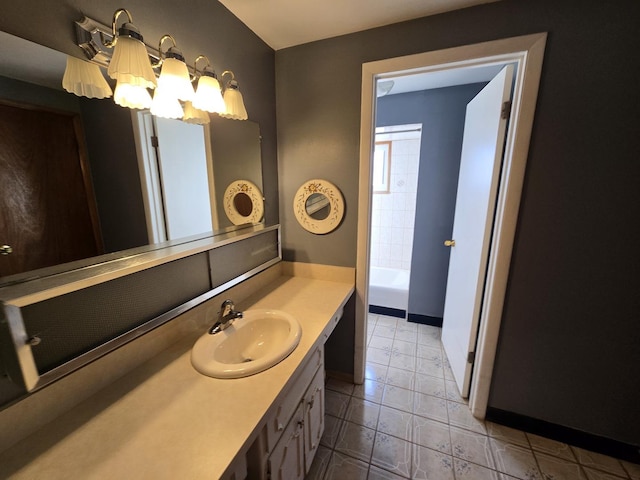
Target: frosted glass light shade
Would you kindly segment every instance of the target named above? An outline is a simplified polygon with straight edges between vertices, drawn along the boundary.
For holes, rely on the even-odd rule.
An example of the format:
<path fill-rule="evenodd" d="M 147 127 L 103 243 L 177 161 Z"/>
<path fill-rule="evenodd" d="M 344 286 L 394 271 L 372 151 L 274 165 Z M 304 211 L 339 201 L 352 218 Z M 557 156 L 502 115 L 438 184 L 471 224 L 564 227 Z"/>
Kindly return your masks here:
<path fill-rule="evenodd" d="M 191 102 L 185 102 L 183 122 L 184 121 L 191 124 L 205 125 L 210 123 L 210 118 L 207 112 L 199 109 L 195 108 Z"/>
<path fill-rule="evenodd" d="M 201 110 L 212 113 L 224 113 L 226 110 L 225 104 L 222 96 L 220 84 L 216 78 L 204 75 L 199 78 L 197 89 L 193 101 L 194 107 Z"/>
<path fill-rule="evenodd" d="M 162 118 L 177 119 L 181 119 L 184 115 L 183 109 L 178 100 L 172 92 L 159 85 L 157 89 L 155 90 L 152 104 L 150 110 L 152 114 Z"/>
<path fill-rule="evenodd" d="M 120 83 L 126 83 L 152 89 L 156 87 L 157 83 L 147 52 L 145 45 L 140 41 L 136 39 L 124 36 L 119 36 L 115 46 L 112 58 L 107 71 L 109 77 L 115 79 Z"/>
<path fill-rule="evenodd" d="M 72 56 L 67 56 L 66 68 L 63 76 L 62 85 L 65 90 L 78 96 L 83 96 L 89 98 L 97 98 L 99 99 L 111 97 L 113 93 L 111 88 L 102 74 L 100 67 L 96 64 L 85 61 Z"/>
<path fill-rule="evenodd" d="M 193 99 L 194 95 L 194 91 L 190 79 L 188 70 L 186 64 L 182 61 L 175 58 L 167 58 L 163 60 L 160 76 L 158 80 L 158 87 L 170 92 L 178 99 L 185 101 L 189 101 Z"/>
<path fill-rule="evenodd" d="M 247 120 L 248 118 L 247 112 L 244 104 L 242 95 L 236 87 L 230 86 L 225 91 L 223 96 L 227 112 L 219 114 L 223 117 L 239 120 Z"/>
<path fill-rule="evenodd" d="M 114 102 L 121 106 L 134 109 L 146 109 L 151 107 L 152 99 L 148 91 L 144 86 L 132 85 L 126 83 L 118 82 L 114 94 Z"/>

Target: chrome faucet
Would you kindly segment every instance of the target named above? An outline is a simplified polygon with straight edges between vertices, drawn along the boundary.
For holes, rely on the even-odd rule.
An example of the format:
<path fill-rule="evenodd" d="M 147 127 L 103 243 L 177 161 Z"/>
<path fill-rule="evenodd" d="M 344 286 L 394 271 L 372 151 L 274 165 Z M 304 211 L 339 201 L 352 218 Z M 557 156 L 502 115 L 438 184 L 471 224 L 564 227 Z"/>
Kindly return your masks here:
<path fill-rule="evenodd" d="M 232 324 L 235 319 L 243 317 L 243 313 L 239 311 L 235 311 L 235 306 L 232 300 L 228 299 L 222 303 L 220 311 L 218 314 L 218 318 L 214 325 L 209 329 L 208 334 L 214 334 L 218 333 L 227 328 Z"/>

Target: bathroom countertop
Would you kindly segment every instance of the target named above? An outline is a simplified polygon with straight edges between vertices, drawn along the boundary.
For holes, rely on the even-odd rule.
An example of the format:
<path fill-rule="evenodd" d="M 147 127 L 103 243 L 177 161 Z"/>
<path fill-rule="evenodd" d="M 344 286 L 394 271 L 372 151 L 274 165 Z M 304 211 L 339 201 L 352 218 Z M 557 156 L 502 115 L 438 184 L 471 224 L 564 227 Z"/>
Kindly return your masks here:
<path fill-rule="evenodd" d="M 196 372 L 190 362 L 190 351 L 196 338 L 190 337 L 180 341 L 30 436 L 0 454 L 0 478 L 31 479 L 37 478 L 58 479 L 146 479 L 212 479 L 221 477 L 239 453 L 244 453 L 261 427 L 267 412 L 316 347 L 325 342 L 325 337 L 333 328 L 332 316 L 344 306 L 353 291 L 352 283 L 283 276 L 275 283 L 259 291 L 237 306 L 242 310 L 253 308 L 271 308 L 283 310 L 295 316 L 302 326 L 302 335 L 299 345 L 285 360 L 268 370 L 249 377 L 229 380 L 209 378 Z"/>

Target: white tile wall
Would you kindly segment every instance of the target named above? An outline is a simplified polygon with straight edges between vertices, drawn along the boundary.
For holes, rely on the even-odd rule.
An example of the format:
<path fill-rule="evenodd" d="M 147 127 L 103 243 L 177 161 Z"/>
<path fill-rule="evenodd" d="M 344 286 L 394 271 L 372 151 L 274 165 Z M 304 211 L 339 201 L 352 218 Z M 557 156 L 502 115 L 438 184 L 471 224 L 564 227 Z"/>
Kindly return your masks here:
<path fill-rule="evenodd" d="M 416 206 L 420 148 L 420 139 L 394 139 L 392 134 L 392 149 L 390 185 L 390 193 L 373 193 L 372 208 L 371 260 L 371 266 L 405 269 L 410 271 Z"/>

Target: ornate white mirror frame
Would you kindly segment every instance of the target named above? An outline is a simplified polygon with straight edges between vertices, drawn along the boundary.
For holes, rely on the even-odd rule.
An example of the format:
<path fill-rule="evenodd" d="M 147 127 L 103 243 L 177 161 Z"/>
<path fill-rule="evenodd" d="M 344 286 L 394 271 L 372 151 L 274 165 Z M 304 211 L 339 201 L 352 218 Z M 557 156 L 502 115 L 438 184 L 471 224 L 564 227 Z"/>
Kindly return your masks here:
<path fill-rule="evenodd" d="M 313 179 L 307 181 L 299 188 L 294 197 L 293 204 L 294 213 L 300 225 L 308 231 L 315 234 L 326 234 L 336 229 L 342 220 L 344 213 L 344 202 L 343 197 L 339 189 L 333 183 L 320 179 Z M 328 202 L 329 210 L 328 215 L 321 219 L 315 218 L 311 216 L 308 210 L 307 200 L 314 194 L 320 194 L 325 196 Z"/>
<path fill-rule="evenodd" d="M 259 188 L 250 181 L 241 179 L 233 181 L 229 184 L 225 191 L 223 204 L 225 212 L 230 221 L 235 225 L 240 225 L 250 223 L 257 223 L 261 221 L 264 213 L 264 203 L 262 193 Z M 251 201 L 252 209 L 249 215 L 243 215 L 236 207 L 235 200 L 237 195 L 246 195 Z"/>

